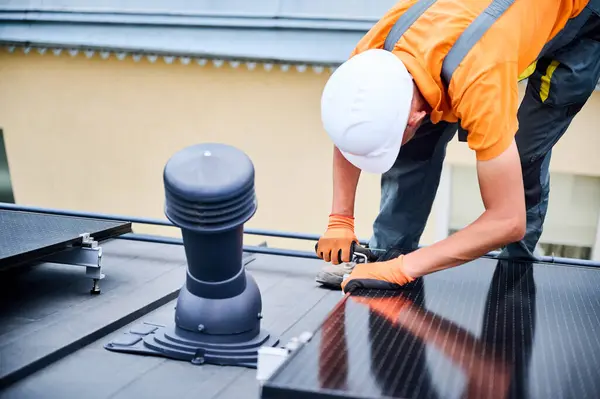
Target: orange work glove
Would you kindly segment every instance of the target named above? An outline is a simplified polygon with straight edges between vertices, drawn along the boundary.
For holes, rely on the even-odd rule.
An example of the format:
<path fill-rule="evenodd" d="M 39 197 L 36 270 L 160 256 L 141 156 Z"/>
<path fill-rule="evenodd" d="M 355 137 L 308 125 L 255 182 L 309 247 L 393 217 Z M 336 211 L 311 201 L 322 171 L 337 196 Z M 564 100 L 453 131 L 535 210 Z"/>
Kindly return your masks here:
<path fill-rule="evenodd" d="M 359 243 L 354 231 L 354 217 L 331 214 L 329 218 L 327 229 L 323 236 L 319 239 L 316 250 L 317 255 L 326 262 L 330 262 L 336 265 L 342 262 L 350 262 L 350 251 L 353 242 Z"/>
<path fill-rule="evenodd" d="M 368 263 L 357 264 L 347 279 L 343 281 L 341 285 L 344 292 L 348 292 L 357 288 L 390 290 L 399 289 L 404 285 L 414 281 L 414 278 L 408 275 L 404 270 L 403 266 L 404 254 L 398 257 L 388 261 Z"/>

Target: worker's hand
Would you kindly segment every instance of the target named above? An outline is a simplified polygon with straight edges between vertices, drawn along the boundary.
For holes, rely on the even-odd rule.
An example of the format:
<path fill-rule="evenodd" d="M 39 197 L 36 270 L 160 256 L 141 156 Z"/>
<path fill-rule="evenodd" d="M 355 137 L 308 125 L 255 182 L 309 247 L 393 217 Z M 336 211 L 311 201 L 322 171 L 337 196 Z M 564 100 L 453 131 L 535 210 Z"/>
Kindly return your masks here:
<path fill-rule="evenodd" d="M 360 288 L 373 289 L 387 289 L 389 290 L 398 289 L 414 280 L 414 278 L 407 274 L 403 266 L 404 255 L 400 255 L 399 257 L 388 261 L 357 264 L 348 278 L 342 282 L 342 288 L 344 292 L 348 292 L 352 290 Z"/>
<path fill-rule="evenodd" d="M 353 242 L 359 243 L 354 231 L 354 218 L 349 216 L 337 215 L 330 215 L 327 229 L 323 236 L 319 239 L 316 250 L 317 255 L 326 262 L 330 262 L 336 265 L 342 262 L 350 262 L 350 252 Z"/>

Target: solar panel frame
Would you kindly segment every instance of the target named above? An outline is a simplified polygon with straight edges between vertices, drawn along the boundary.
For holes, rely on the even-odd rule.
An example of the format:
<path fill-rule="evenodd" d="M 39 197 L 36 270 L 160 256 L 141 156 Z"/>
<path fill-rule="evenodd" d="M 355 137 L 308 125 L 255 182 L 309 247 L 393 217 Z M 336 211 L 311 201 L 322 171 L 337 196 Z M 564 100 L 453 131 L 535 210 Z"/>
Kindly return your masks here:
<path fill-rule="evenodd" d="M 6 269 L 42 259 L 46 256 L 68 248 L 81 242 L 81 234 L 89 233 L 95 240 L 99 241 L 118 236 L 132 231 L 130 221 L 113 221 L 79 217 L 63 216 L 11 210 L 0 210 L 0 269 Z"/>

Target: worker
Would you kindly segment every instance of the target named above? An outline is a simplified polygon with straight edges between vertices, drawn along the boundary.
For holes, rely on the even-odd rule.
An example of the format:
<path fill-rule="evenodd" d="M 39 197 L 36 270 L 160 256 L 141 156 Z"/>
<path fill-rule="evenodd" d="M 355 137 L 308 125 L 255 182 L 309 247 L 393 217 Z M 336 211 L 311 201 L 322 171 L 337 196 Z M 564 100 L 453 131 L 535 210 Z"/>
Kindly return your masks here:
<path fill-rule="evenodd" d="M 353 287 L 396 289 L 424 275 L 461 265 L 496 249 L 502 249 L 501 257 L 532 260 L 541 234 L 549 198 L 549 165 L 552 149 L 593 92 L 600 76 L 600 0 L 400 0 L 361 39 L 347 61 L 338 67 L 326 83 L 321 98 L 322 124 L 333 143 L 333 203 L 326 230 L 318 241 L 316 252 L 326 263 L 316 279 L 322 283 L 347 290 Z M 438 187 L 447 144 L 455 135 L 474 152 L 478 180 L 485 211 L 474 221 L 454 234 L 430 246 L 417 248 Z M 368 247 L 380 250 L 401 249 L 402 253 L 391 260 L 355 265 L 349 255 L 352 242 L 358 242 L 354 229 L 355 194 L 361 172 L 381 174 L 381 203 Z M 528 77 L 525 95 L 519 106 L 518 81 Z"/>

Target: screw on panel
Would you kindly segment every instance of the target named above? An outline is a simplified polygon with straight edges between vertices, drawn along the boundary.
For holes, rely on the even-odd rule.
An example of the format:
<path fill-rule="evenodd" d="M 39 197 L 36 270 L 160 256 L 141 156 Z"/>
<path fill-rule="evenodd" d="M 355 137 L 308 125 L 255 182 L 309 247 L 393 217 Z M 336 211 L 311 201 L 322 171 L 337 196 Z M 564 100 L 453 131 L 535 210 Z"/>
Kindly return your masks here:
<path fill-rule="evenodd" d="M 191 360 L 191 363 L 195 365 L 201 365 L 205 363 L 205 350 L 204 350 L 200 348 L 198 349 L 197 349 L 194 356 Z"/>
<path fill-rule="evenodd" d="M 191 360 L 191 363 L 195 365 L 201 365 L 205 363 L 205 361 L 204 357 L 200 356 L 198 357 L 196 357 Z"/>

